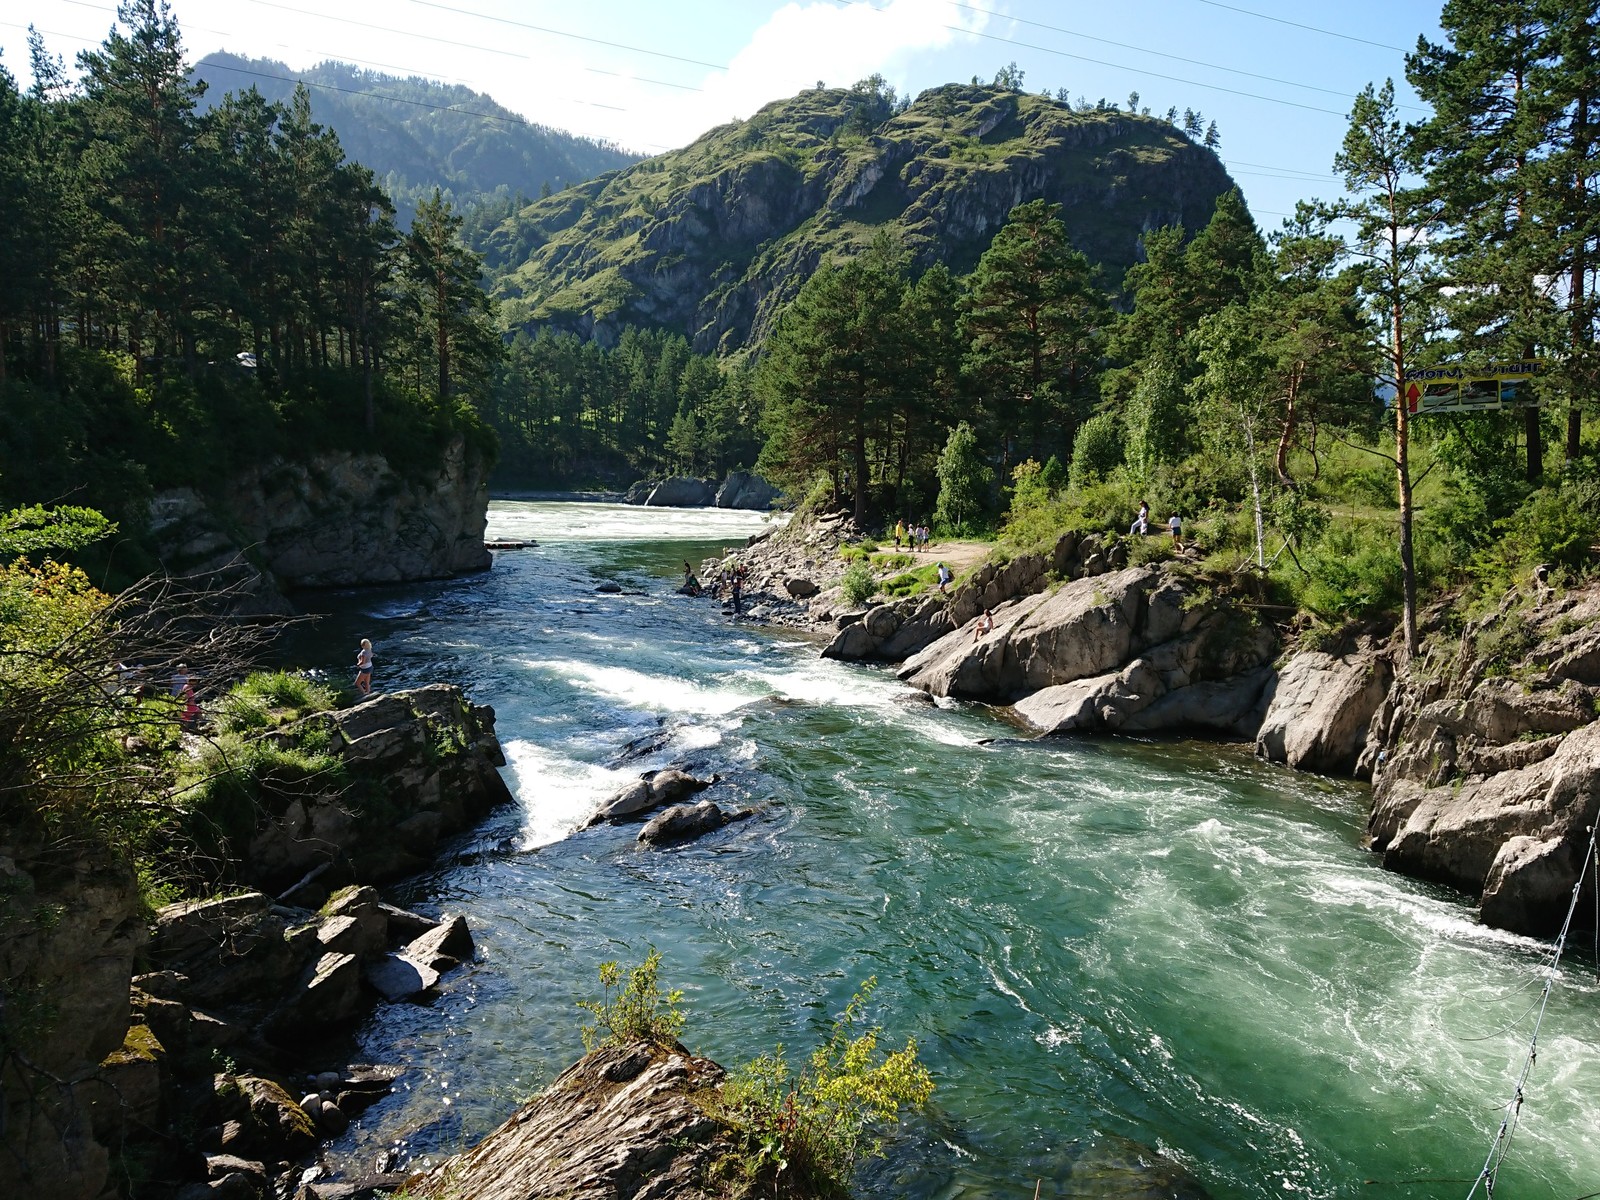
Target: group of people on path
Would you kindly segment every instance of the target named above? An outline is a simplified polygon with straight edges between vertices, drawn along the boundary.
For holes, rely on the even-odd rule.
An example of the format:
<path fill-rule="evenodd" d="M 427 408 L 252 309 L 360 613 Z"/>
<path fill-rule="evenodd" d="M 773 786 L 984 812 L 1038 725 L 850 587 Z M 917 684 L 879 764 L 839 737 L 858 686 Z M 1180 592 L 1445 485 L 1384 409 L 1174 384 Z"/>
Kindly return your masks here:
<path fill-rule="evenodd" d="M 914 523 L 909 525 L 903 520 L 897 520 L 893 532 L 894 543 L 896 550 L 902 549 L 902 542 L 908 550 L 926 550 L 932 537 L 930 527 L 925 523 Z"/>
<path fill-rule="evenodd" d="M 1141 501 L 1136 515 L 1129 529 L 1129 535 L 1148 535 L 1151 531 L 1150 507 L 1147 501 Z M 1180 516 L 1175 512 L 1166 520 L 1166 526 L 1171 538 L 1175 550 L 1183 550 L 1181 539 L 1182 527 Z"/>

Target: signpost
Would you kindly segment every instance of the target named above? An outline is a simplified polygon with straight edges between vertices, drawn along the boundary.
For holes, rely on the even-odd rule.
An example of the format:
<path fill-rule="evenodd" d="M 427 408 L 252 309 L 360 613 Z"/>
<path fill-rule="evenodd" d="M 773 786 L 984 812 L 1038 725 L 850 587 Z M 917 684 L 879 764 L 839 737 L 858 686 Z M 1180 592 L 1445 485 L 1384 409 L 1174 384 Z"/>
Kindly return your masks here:
<path fill-rule="evenodd" d="M 1506 409 L 1538 407 L 1540 402 L 1533 392 L 1532 381 L 1543 366 L 1536 359 L 1475 367 L 1432 367 L 1408 372 L 1401 389 L 1408 410 L 1413 416 L 1440 413 L 1465 413 Z"/>

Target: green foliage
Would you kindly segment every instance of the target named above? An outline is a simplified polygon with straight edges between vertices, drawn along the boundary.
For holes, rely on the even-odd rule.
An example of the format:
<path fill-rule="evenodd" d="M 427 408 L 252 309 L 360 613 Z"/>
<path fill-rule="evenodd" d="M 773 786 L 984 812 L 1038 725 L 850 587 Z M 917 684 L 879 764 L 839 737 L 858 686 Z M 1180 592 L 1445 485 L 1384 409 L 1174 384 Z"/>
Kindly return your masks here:
<path fill-rule="evenodd" d="M 1301 606 L 1328 622 L 1341 622 L 1353 617 L 1368 617 L 1395 613 L 1401 601 L 1398 549 L 1391 529 L 1374 523 L 1345 522 L 1330 525 L 1319 540 L 1300 552 L 1299 558 L 1310 578 L 1299 581 L 1297 598 Z"/>
<path fill-rule="evenodd" d="M 724 1085 L 719 1112 L 734 1128 L 741 1145 L 719 1165 L 735 1196 L 846 1196 L 855 1167 L 862 1159 L 881 1154 L 882 1143 L 874 1127 L 895 1120 L 902 1108 L 924 1105 L 933 1090 L 932 1078 L 919 1060 L 915 1040 L 880 1057 L 878 1028 L 863 1028 L 863 1010 L 876 984 L 875 977 L 864 982 L 802 1070 L 795 1075 L 780 1048 L 735 1070 Z"/>
<path fill-rule="evenodd" d="M 874 573 L 865 561 L 855 561 L 848 567 L 841 578 L 840 584 L 842 597 L 847 604 L 853 607 L 857 607 L 867 602 L 877 592 L 878 587 Z"/>
<path fill-rule="evenodd" d="M 902 599 L 931 589 L 937 583 L 937 565 L 930 565 L 894 576 L 882 582 L 878 589 L 889 599 Z"/>
<path fill-rule="evenodd" d="M 172 798 L 188 815 L 186 822 L 189 837 L 206 852 L 219 859 L 233 857 L 252 836 L 263 814 L 280 812 L 291 799 L 340 790 L 349 782 L 343 759 L 324 750 L 312 750 L 272 736 L 230 732 L 205 740 L 197 756 L 182 765 Z"/>
<path fill-rule="evenodd" d="M 970 424 L 961 421 L 951 432 L 938 462 L 939 491 L 935 520 L 942 531 L 954 534 L 972 533 L 985 509 L 993 473 L 982 459 L 975 434 Z"/>
<path fill-rule="evenodd" d="M 1069 474 L 1069 486 L 1076 490 L 1083 490 L 1107 479 L 1123 460 L 1124 443 L 1116 417 L 1110 412 L 1096 414 L 1080 425 L 1074 443 Z"/>
<path fill-rule="evenodd" d="M 1125 459 L 1135 482 L 1148 485 L 1158 468 L 1181 459 L 1186 440 L 1187 420 L 1183 384 L 1177 367 L 1168 356 L 1153 356 L 1140 371 L 1126 411 L 1127 441 Z"/>
<path fill-rule="evenodd" d="M 616 961 L 603 962 L 598 970 L 603 992 L 601 1000 L 581 1000 L 578 1005 L 592 1014 L 594 1021 L 581 1027 L 585 1050 L 642 1042 L 661 1047 L 673 1047 L 682 1031 L 685 1018 L 679 1007 L 684 994 L 679 990 L 661 991 L 657 977 L 661 954 L 652 946 L 642 963 L 624 972 Z"/>
<path fill-rule="evenodd" d="M 253 673 L 223 696 L 215 705 L 215 718 L 220 729 L 226 732 L 248 732 L 275 728 L 298 721 L 313 713 L 327 711 L 336 706 L 336 697 L 331 689 L 300 674 L 279 671 Z"/>

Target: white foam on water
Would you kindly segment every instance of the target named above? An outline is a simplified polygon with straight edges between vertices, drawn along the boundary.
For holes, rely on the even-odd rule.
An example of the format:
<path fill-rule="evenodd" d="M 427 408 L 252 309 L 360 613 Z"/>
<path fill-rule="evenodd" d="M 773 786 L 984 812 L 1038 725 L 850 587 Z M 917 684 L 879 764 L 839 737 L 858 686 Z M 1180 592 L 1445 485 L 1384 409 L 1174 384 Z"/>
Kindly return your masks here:
<path fill-rule="evenodd" d="M 687 713 L 708 716 L 724 715 L 760 697 L 761 693 L 755 689 L 721 686 L 707 686 L 675 676 L 655 675 L 625 667 L 605 666 L 574 660 L 557 660 L 541 663 L 528 660 L 527 665 L 559 674 L 580 689 L 620 703 L 624 706 L 651 712 Z"/>
<path fill-rule="evenodd" d="M 580 827 L 606 797 L 638 778 L 637 768 L 613 770 L 566 756 L 531 741 L 515 738 L 503 746 L 512 778 L 512 790 L 522 804 L 525 813 L 520 848 L 525 849 L 548 845 L 566 837 Z"/>
<path fill-rule="evenodd" d="M 493 501 L 489 506 L 486 539 L 493 541 L 532 540 L 541 543 L 576 542 L 636 542 L 681 540 L 706 541 L 726 540 L 731 546 L 742 546 L 748 536 L 785 523 L 787 514 L 771 514 L 748 510 L 705 508 L 649 508 L 618 503 L 555 501 Z"/>

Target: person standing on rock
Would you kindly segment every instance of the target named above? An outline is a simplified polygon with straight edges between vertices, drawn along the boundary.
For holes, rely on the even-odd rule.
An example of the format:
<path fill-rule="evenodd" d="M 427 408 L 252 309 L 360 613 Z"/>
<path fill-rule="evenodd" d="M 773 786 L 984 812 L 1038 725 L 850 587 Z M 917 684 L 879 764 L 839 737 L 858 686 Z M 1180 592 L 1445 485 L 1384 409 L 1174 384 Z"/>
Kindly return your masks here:
<path fill-rule="evenodd" d="M 362 637 L 356 663 L 355 687 L 363 699 L 371 695 L 371 675 L 373 663 L 373 652 L 371 640 Z"/>
<path fill-rule="evenodd" d="M 938 589 L 941 594 L 945 593 L 948 585 L 953 579 L 953 574 L 950 569 L 942 561 L 937 564 L 937 569 Z"/>

